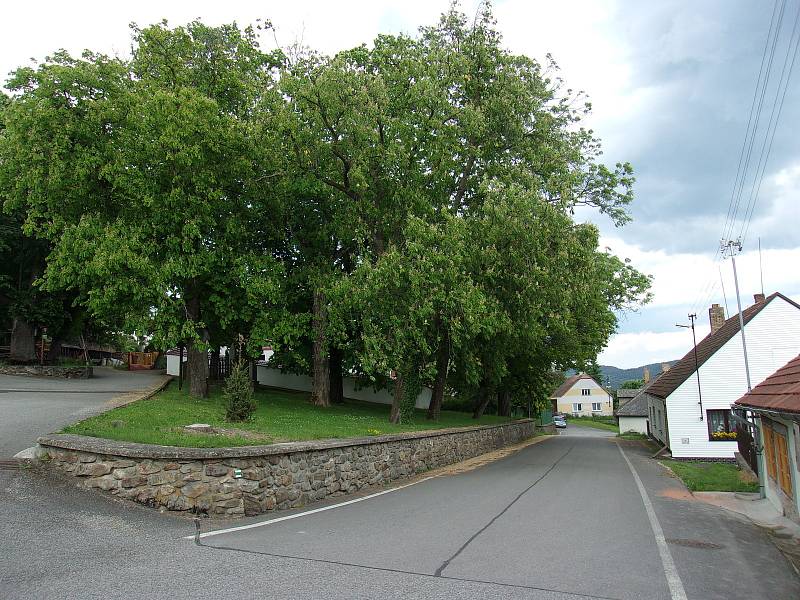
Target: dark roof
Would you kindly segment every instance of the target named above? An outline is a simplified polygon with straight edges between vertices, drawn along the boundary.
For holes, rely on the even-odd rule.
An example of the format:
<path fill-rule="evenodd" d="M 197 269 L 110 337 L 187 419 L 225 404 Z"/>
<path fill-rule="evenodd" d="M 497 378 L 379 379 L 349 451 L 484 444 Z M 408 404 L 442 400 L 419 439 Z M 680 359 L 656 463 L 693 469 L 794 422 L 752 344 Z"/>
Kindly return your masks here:
<path fill-rule="evenodd" d="M 685 356 L 649 385 L 644 388 L 646 392 L 656 397 L 665 399 L 695 372 L 695 366 L 694 349 L 690 349 Z M 725 321 L 723 325 L 715 332 L 707 336 L 697 344 L 697 363 L 701 366 L 709 359 L 740 331 L 738 313 Z M 741 312 L 745 326 L 765 307 L 776 298 L 780 298 L 799 309 L 799 305 L 780 293 L 773 293 L 763 301 L 746 308 Z"/>
<path fill-rule="evenodd" d="M 648 394 L 641 390 L 634 398 L 616 411 L 616 416 L 631 417 L 648 417 Z"/>
<path fill-rule="evenodd" d="M 628 389 L 630 388 L 619 388 L 616 392 L 618 399 L 627 398 L 633 398 L 637 396 L 642 390 L 642 388 Z"/>
<path fill-rule="evenodd" d="M 558 398 L 562 396 L 580 380 L 586 379 L 594 381 L 602 389 L 607 393 L 607 391 L 589 375 L 585 373 L 578 373 L 567 378 L 564 383 L 555 390 L 550 396 L 550 398 Z"/>
<path fill-rule="evenodd" d="M 735 403 L 739 405 L 751 407 L 756 410 L 760 408 L 789 413 L 800 413 L 800 356 L 798 356 L 755 387 Z"/>

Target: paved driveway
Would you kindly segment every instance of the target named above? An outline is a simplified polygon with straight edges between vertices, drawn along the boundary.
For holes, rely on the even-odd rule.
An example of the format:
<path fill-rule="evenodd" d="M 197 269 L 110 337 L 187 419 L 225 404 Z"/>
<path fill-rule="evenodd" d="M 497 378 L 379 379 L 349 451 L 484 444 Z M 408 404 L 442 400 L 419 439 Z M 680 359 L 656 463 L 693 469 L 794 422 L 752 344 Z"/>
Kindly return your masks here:
<path fill-rule="evenodd" d="M 7 458 L 24 449 L 33 446 L 38 436 L 55 431 L 70 423 L 87 417 L 101 410 L 108 401 L 124 393 L 152 388 L 161 378 L 161 372 L 145 371 L 134 372 L 122 371 L 109 368 L 95 368 L 93 379 L 63 379 L 0 375 L 0 459 Z"/>
<path fill-rule="evenodd" d="M 431 479 L 380 496 L 322 511 L 281 512 L 267 517 L 224 524 L 203 522 L 204 530 L 215 529 L 218 534 L 202 538 L 200 547 L 183 537 L 193 532 L 192 522 L 74 489 L 72 484 L 37 473 L 0 474 L 0 596 L 10 598 L 440 598 L 515 598 L 573 600 L 580 598 L 660 599 L 685 597 L 696 600 L 773 598 L 800 599 L 800 584 L 762 530 L 732 514 L 694 501 L 636 442 L 624 443 L 623 450 L 605 432 L 571 427 L 565 433 L 471 472 Z M 625 456 L 637 474 L 663 533 L 663 546 L 674 566 L 672 585 L 639 488 Z M 225 532 L 224 527 L 257 526 Z"/>

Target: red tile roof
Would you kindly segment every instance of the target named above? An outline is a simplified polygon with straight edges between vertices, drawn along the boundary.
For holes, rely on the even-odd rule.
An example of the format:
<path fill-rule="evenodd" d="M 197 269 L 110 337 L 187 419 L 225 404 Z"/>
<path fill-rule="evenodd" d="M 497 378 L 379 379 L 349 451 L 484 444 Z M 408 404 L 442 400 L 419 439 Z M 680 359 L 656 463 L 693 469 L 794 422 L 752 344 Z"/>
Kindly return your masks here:
<path fill-rule="evenodd" d="M 657 398 L 665 399 L 695 372 L 695 363 L 694 350 L 692 347 L 683 358 L 672 366 L 667 372 L 663 373 L 644 390 Z M 725 321 L 723 325 L 715 332 L 707 336 L 697 344 L 697 363 L 700 367 L 740 331 L 738 313 Z M 800 309 L 799 305 L 780 293 L 773 293 L 763 301 L 746 308 L 742 311 L 743 320 L 746 325 L 764 308 L 776 298 L 780 298 Z"/>
<path fill-rule="evenodd" d="M 771 410 L 790 413 L 800 413 L 800 356 L 798 356 L 755 387 L 736 402 L 737 405 Z"/>

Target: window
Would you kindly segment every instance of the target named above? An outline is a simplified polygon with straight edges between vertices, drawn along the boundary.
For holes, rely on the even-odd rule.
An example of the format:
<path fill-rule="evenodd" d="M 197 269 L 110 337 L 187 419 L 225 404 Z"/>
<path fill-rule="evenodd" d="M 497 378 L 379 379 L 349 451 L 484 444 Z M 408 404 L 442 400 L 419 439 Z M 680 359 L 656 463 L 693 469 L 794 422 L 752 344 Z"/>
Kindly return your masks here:
<path fill-rule="evenodd" d="M 710 441 L 736 441 L 736 433 L 735 424 L 731 416 L 731 410 L 707 410 L 707 422 Z"/>
<path fill-rule="evenodd" d="M 591 389 L 582 389 L 581 392 L 582 396 L 587 396 L 591 395 Z"/>
<path fill-rule="evenodd" d="M 601 410 L 601 403 L 599 402 L 593 402 L 592 405 L 592 411 L 595 412 L 600 412 Z"/>
<path fill-rule="evenodd" d="M 582 411 L 582 403 L 573 403 L 573 413 L 577 413 Z"/>

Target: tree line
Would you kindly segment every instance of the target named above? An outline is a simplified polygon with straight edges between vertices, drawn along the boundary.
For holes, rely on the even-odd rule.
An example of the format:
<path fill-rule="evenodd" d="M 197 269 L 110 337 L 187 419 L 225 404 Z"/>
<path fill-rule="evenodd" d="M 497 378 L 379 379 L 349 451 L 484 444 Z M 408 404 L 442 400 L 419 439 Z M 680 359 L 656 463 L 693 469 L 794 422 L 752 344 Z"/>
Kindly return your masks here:
<path fill-rule="evenodd" d="M 599 139 L 581 123 L 591 108 L 582 95 L 566 88 L 553 61 L 543 64 L 505 49 L 488 5 L 472 20 L 453 8 L 415 35 L 380 35 L 371 43 L 329 56 L 301 47 L 264 51 L 257 41 L 270 22 L 243 29 L 234 24 L 212 27 L 197 21 L 175 28 L 163 23 L 132 30 L 132 56 L 124 59 L 87 51 L 79 58 L 59 51 L 36 67 L 21 67 L 12 74 L 0 112 L 0 192 L 7 225 L 44 250 L 41 270 L 29 276 L 38 294 L 70 294 L 70 304 L 111 329 L 149 335 L 157 348 L 187 343 L 190 393 L 201 398 L 208 393 L 208 352 L 244 335 L 251 357 L 267 343 L 275 349 L 274 363 L 284 370 L 312 375 L 312 402 L 323 407 L 342 399 L 342 376 L 354 373 L 378 387 L 393 386 L 392 422 L 406 418 L 423 384 L 433 390 L 428 416 L 437 419 L 445 395 L 472 403 L 476 417 L 494 400 L 501 414 L 509 414 L 513 400 L 547 397 L 553 371 L 591 363 L 616 327 L 616 312 L 649 300 L 649 278 L 599 245 L 597 227 L 573 220 L 575 207 L 590 206 L 622 226 L 627 220 L 634 178 L 630 164 L 603 165 Z"/>

